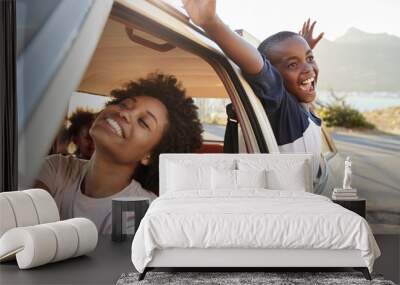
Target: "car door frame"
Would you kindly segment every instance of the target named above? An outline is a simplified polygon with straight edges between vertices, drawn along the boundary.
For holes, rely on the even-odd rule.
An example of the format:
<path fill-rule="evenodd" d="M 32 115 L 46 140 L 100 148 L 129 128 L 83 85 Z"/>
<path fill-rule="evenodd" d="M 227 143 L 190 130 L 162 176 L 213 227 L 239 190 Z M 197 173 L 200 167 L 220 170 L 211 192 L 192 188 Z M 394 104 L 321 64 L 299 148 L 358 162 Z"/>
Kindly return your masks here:
<path fill-rule="evenodd" d="M 128 2 L 124 0 L 119 0 L 114 3 L 110 17 L 114 20 L 124 24 L 125 26 L 144 31 L 173 45 L 183 49 L 200 57 L 211 65 L 223 83 L 237 112 L 238 120 L 241 126 L 248 153 L 279 153 L 279 151 L 273 132 L 261 103 L 243 77 L 239 69 L 220 49 L 212 40 L 208 38 L 204 32 L 192 24 L 178 11 L 165 3 L 159 6 L 159 1 L 154 0 L 150 1 L 140 0 L 133 2 Z"/>

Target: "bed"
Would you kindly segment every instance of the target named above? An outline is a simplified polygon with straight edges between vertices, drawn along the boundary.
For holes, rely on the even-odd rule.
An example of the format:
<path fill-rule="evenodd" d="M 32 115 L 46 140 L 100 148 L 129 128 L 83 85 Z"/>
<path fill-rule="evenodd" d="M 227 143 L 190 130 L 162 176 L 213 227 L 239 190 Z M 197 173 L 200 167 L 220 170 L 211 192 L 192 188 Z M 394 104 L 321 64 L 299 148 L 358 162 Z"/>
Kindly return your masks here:
<path fill-rule="evenodd" d="M 295 267 L 350 267 L 361 270 L 366 278 L 370 278 L 374 260 L 381 254 L 367 222 L 360 216 L 334 203 L 326 197 L 312 194 L 312 170 L 311 156 L 307 154 L 163 154 L 160 158 L 160 196 L 151 205 L 140 225 L 132 243 L 132 261 L 135 267 L 141 274 L 139 279 L 143 279 L 147 271 L 154 268 L 191 267 L 232 267 L 242 271 L 246 268 Z"/>

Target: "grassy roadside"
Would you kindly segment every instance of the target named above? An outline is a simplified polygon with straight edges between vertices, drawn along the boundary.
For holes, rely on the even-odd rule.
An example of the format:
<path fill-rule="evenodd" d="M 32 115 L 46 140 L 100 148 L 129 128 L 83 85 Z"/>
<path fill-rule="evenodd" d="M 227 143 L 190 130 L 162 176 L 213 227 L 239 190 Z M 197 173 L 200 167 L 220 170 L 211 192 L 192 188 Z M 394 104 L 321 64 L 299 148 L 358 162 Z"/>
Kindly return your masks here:
<path fill-rule="evenodd" d="M 391 134 L 400 135 L 400 107 L 390 107 L 388 108 L 380 109 L 363 113 L 363 114 L 367 121 L 375 125 L 377 131 L 383 132 L 387 134 Z"/>
<path fill-rule="evenodd" d="M 400 136 L 400 107 L 390 107 L 362 113 L 365 119 L 369 123 L 371 123 L 376 127 L 371 129 L 367 128 L 359 128 L 355 127 L 351 128 L 339 127 L 336 126 L 332 127 L 326 127 L 326 124 L 324 124 L 326 129 L 330 132 L 350 133 L 355 133 L 371 135 L 390 135 Z"/>

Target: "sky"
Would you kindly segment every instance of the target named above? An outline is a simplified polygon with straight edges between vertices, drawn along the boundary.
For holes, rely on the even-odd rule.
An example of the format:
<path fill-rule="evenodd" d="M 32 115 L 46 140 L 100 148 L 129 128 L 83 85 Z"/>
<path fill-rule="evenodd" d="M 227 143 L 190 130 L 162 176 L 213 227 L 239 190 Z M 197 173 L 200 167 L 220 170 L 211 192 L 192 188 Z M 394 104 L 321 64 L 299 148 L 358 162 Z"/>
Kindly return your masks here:
<path fill-rule="evenodd" d="M 309 0 L 305 1 L 285 0 L 272 1 L 266 0 L 217 0 L 217 12 L 224 21 L 233 29 L 244 29 L 259 39 L 263 39 L 276 32 L 284 30 L 296 31 L 300 30 L 303 22 L 309 17 L 317 21 L 316 32 L 325 32 L 325 37 L 330 40 L 334 40 L 344 34 L 351 26 L 370 33 L 386 33 L 398 36 L 400 37 L 400 0 Z M 175 5 L 181 5 L 180 0 L 166 0 Z"/>

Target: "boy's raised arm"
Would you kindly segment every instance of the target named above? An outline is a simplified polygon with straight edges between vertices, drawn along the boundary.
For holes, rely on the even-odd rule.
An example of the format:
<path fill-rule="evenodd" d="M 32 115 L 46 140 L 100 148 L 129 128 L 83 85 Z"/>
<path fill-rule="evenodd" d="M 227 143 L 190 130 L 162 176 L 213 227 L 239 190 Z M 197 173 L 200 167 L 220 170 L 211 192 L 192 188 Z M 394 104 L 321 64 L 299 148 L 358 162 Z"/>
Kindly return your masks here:
<path fill-rule="evenodd" d="M 240 67 L 242 71 L 248 74 L 256 74 L 261 71 L 264 63 L 262 58 L 258 50 L 235 33 L 220 19 L 216 13 L 216 0 L 182 0 L 185 9 L 194 23 L 203 28 L 206 32 L 236 64 Z"/>

